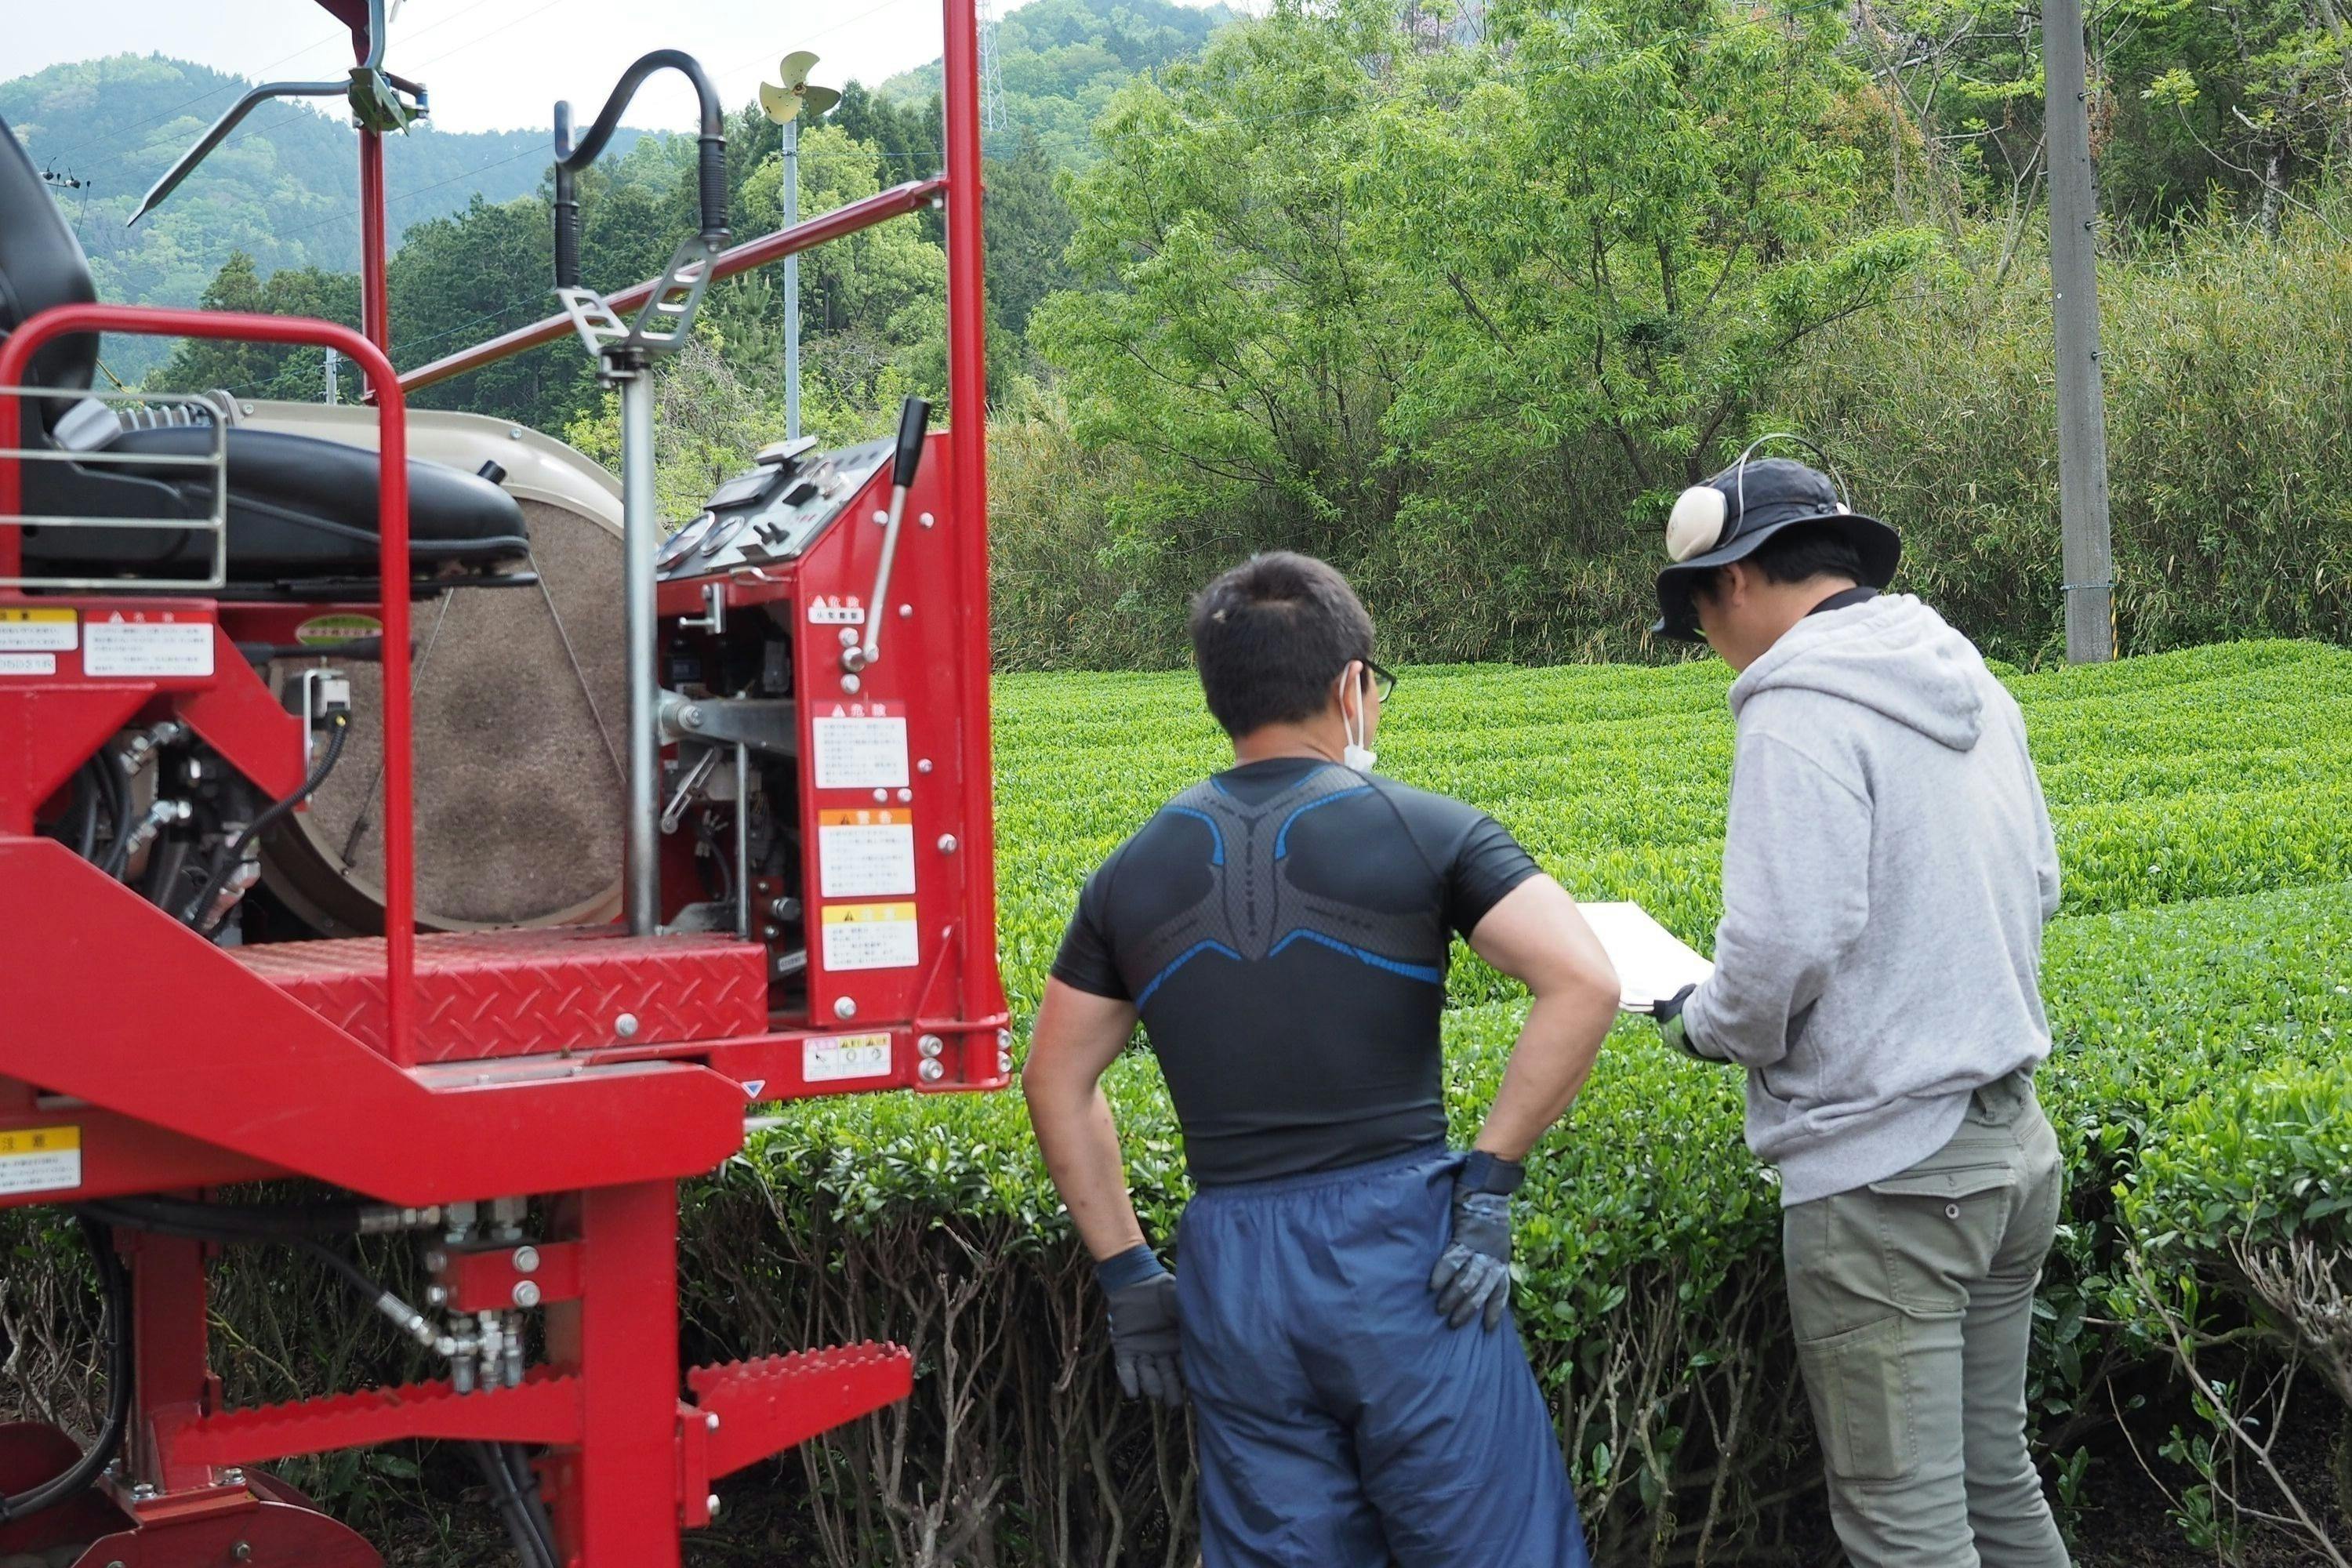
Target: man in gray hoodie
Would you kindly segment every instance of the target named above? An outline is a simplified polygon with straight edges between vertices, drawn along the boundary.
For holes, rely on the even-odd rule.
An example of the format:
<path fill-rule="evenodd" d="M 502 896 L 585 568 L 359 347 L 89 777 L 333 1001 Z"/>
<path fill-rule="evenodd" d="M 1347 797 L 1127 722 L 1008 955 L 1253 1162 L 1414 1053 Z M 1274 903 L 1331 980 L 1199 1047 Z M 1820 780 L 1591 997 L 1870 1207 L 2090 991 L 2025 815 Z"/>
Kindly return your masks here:
<path fill-rule="evenodd" d="M 1881 595 L 1901 551 L 1890 527 L 1853 513 L 1826 476 L 1795 461 L 1748 458 L 1681 498 L 1668 527 L 1672 563 L 1658 579 L 1662 634 L 1707 642 L 1739 673 L 1729 692 L 1737 735 L 1714 975 L 1656 1008 L 1668 1040 L 1696 1057 L 1747 1068 L 1747 1142 L 1780 1172 L 1789 1292 L 1801 1366 L 1825 1455 L 1832 1521 L 1855 1568 L 2056 1568 L 2068 1561 L 2026 1446 L 2024 1380 L 2034 1289 L 2055 1228 L 2063 1179 L 2057 1146 L 2031 1078 L 2051 1044 L 2038 985 L 2042 930 L 2060 900 L 2056 849 L 2017 706 L 1969 642 L 1914 597 Z"/>

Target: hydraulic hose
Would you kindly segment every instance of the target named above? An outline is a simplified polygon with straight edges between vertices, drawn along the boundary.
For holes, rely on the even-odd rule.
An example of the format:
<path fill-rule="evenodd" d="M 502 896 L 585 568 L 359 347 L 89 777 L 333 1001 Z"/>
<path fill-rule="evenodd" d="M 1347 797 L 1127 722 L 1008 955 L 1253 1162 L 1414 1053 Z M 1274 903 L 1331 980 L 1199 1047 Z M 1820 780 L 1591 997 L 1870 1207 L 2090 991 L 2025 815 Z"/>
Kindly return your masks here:
<path fill-rule="evenodd" d="M 130 1329 L 131 1292 L 127 1272 L 114 1251 L 110 1230 L 104 1223 L 84 1215 L 80 1223 L 98 1270 L 104 1304 L 102 1329 L 108 1356 L 109 1405 L 100 1432 L 81 1458 L 58 1476 L 16 1495 L 0 1496 L 0 1523 L 9 1522 L 80 1495 L 95 1482 L 119 1449 L 130 1422 L 134 1371 L 133 1347 Z"/>
<path fill-rule="evenodd" d="M 121 760 L 110 745 L 90 760 L 97 770 L 98 777 L 108 796 L 112 820 L 111 837 L 106 855 L 99 861 L 101 871 L 119 878 L 129 858 L 129 842 L 135 826 L 129 781 Z"/>
<path fill-rule="evenodd" d="M 579 281 L 580 218 L 575 183 L 577 172 L 593 162 L 618 125 L 622 114 L 644 80 L 657 70 L 674 69 L 688 78 L 697 94 L 699 111 L 698 191 L 701 234 L 716 250 L 728 240 L 728 196 L 725 163 L 724 109 L 717 91 L 698 61 L 681 51 L 663 48 L 645 55 L 630 66 L 587 132 L 575 142 L 570 103 L 561 100 L 554 109 L 554 251 L 557 288 L 576 287 Z"/>
<path fill-rule="evenodd" d="M 258 834 L 293 810 L 325 783 L 340 758 L 350 723 L 348 713 L 337 713 L 331 721 L 329 738 L 323 754 L 310 778 L 299 790 L 259 813 L 218 859 L 212 872 L 194 900 L 184 907 L 181 919 L 208 939 L 217 934 L 226 917 L 227 910 L 209 927 L 201 926 L 211 905 L 243 858 L 246 850 Z"/>

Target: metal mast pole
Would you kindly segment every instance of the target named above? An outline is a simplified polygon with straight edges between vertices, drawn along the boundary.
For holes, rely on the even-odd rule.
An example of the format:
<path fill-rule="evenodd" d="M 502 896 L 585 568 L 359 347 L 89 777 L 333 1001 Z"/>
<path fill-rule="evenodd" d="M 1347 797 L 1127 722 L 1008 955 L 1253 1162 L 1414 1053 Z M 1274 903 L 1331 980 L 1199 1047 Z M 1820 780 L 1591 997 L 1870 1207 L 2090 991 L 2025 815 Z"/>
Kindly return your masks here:
<path fill-rule="evenodd" d="M 802 432 L 801 408 L 799 258 L 796 251 L 787 255 L 782 262 L 786 303 L 785 333 L 787 438 L 797 439 Z M 797 147 L 799 119 L 797 115 L 782 126 L 783 190 L 783 225 L 788 230 L 797 223 Z"/>
<path fill-rule="evenodd" d="M 2050 216 L 2060 456 L 2060 490 L 2067 658 L 2074 663 L 2107 661 L 2114 657 L 2112 592 L 2113 574 L 2096 271 L 2096 200 L 2089 142 L 2085 36 L 2079 0 L 2044 0 L 2042 16 L 2050 181 Z"/>

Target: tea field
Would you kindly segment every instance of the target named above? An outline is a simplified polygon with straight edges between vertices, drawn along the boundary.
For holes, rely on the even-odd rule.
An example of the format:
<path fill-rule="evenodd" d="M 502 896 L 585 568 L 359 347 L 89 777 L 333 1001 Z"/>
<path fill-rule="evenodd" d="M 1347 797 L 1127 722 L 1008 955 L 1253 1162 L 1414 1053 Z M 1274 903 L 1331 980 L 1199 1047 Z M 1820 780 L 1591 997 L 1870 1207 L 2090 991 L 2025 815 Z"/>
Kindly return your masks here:
<path fill-rule="evenodd" d="M 2048 941 L 2046 988 L 2058 1045 L 2040 1083 L 2073 1167 L 2066 1222 L 2043 1289 L 2032 1394 L 2041 1444 L 2079 1541 L 2150 1495 L 2117 1436 L 2126 1426 L 2166 1480 L 2183 1550 L 2228 1536 L 2228 1496 L 2254 1484 L 2184 1397 L 2166 1319 L 2227 1335 L 2201 1363 L 2230 1401 L 2280 1367 L 2292 1331 L 2258 1310 L 2240 1261 L 2308 1242 L 2352 1275 L 2352 649 L 2276 642 L 2218 646 L 2095 668 L 2012 676 L 2057 826 L 2067 891 Z M 928 1370 L 910 1407 L 870 1431 L 809 1452 L 808 1494 L 838 1563 L 930 1562 L 944 1531 L 976 1563 L 1182 1563 L 1189 1542 L 1189 1478 L 1180 1433 L 1112 1394 L 1087 1274 L 1030 1141 L 1018 1098 L 833 1100 L 799 1110 L 698 1194 L 688 1227 L 704 1323 L 752 1349 L 884 1331 L 916 1344 Z M 1724 1561 L 1804 1538 L 1811 1446 L 1779 1297 L 1777 1200 L 1742 1144 L 1737 1078 L 1664 1053 L 1644 1022 L 1613 1034 L 1590 1089 L 1533 1156 L 1519 1231 L 1518 1318 L 1553 1404 L 1601 1562 Z M 1712 662 L 1670 668 L 1411 668 L 1383 712 L 1381 770 L 1489 809 L 1579 898 L 1638 900 L 1702 949 L 1712 934 L 1731 742 L 1724 668 Z M 1009 675 L 997 682 L 1003 959 L 1017 1016 L 1032 1007 L 1084 876 L 1160 802 L 1226 759 L 1189 674 Z M 1447 1039 L 1456 1131 L 1475 1128 L 1524 1005 L 1508 983 L 1461 954 Z M 1184 1194 L 1180 1148 L 1153 1065 L 1139 1053 L 1109 1082 L 1148 1230 L 1166 1239 Z M 2301 1420 L 2342 1423 L 2344 1409 L 2307 1376 Z"/>

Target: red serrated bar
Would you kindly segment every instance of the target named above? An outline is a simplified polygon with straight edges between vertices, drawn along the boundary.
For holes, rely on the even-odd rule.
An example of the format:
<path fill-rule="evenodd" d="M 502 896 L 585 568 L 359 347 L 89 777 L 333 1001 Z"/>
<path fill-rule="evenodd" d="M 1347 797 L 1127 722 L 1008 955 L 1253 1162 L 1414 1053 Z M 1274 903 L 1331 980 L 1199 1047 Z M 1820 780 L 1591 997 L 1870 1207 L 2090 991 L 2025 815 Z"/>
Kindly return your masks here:
<path fill-rule="evenodd" d="M 517 1387 L 460 1394 L 446 1381 L 331 1395 L 313 1400 L 236 1410 L 187 1421 L 158 1435 L 174 1464 L 238 1465 L 414 1438 L 466 1439 L 547 1445 L 577 1443 L 582 1430 L 580 1380 L 575 1375 L 535 1370 Z"/>
<path fill-rule="evenodd" d="M 709 1438 L 709 1474 L 715 1479 L 764 1459 L 830 1429 L 904 1398 L 911 1392 L 911 1353 L 896 1344 L 866 1342 L 694 1368 L 687 1377 L 702 1414 L 719 1417 Z"/>

